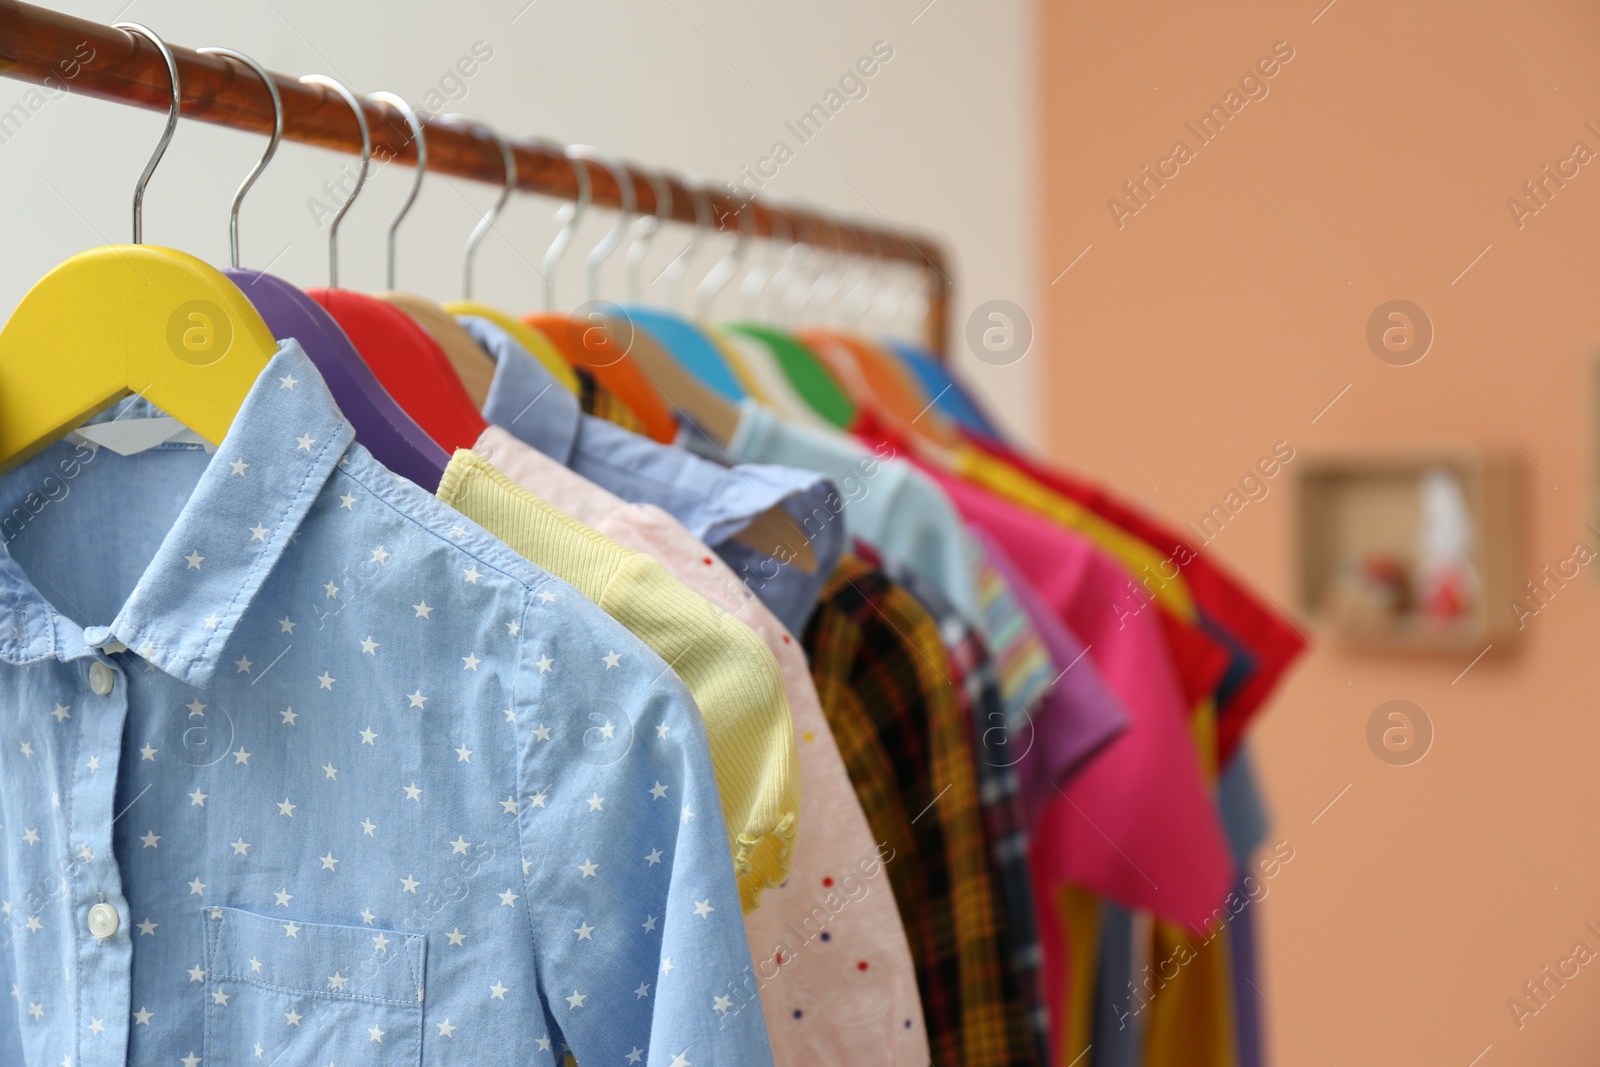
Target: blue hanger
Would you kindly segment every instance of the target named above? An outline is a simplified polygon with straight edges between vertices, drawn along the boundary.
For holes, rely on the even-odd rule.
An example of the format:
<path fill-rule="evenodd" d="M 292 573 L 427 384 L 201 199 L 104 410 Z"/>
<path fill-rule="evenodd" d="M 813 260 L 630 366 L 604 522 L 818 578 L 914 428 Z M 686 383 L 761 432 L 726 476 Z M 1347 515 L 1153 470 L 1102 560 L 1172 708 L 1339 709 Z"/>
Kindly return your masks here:
<path fill-rule="evenodd" d="M 634 302 L 620 308 L 635 329 L 644 329 L 688 371 L 704 384 L 729 400 L 737 402 L 747 397 L 746 391 L 715 344 L 691 319 L 675 311 L 652 308 Z M 702 186 L 691 186 L 697 221 L 688 243 L 674 258 L 664 273 L 668 283 L 670 301 L 676 305 L 679 286 L 689 261 L 699 244 L 701 234 L 710 227 L 710 200 Z"/>
<path fill-rule="evenodd" d="M 920 346 L 900 339 L 879 338 L 880 346 L 901 360 L 919 380 L 930 397 L 936 397 L 936 407 L 966 430 L 998 442 L 1004 441 L 1004 436 L 977 404 L 962 384 L 943 363 Z"/>

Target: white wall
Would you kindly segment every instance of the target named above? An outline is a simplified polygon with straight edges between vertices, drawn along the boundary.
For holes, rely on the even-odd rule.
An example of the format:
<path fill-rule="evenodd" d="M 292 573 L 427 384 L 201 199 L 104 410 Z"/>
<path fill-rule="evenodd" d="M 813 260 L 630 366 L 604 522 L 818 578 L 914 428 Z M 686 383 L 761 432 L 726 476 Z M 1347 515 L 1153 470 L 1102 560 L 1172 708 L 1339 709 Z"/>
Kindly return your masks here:
<path fill-rule="evenodd" d="M 1038 356 L 1001 369 L 976 362 L 965 351 L 960 328 L 974 305 L 998 297 L 1037 307 L 1034 255 L 1032 11 L 1019 0 L 980 5 L 948 0 L 794 0 L 756 5 L 729 0 L 494 0 L 217 3 L 211 0 L 74 0 L 51 6 L 94 21 L 139 20 L 179 45 L 238 47 L 280 74 L 329 73 L 363 93 L 385 88 L 420 103 L 480 41 L 494 52 L 446 109 L 470 112 L 508 132 L 594 144 L 629 159 L 720 179 L 735 178 L 783 139 L 797 152 L 768 187 L 853 214 L 884 216 L 946 240 L 955 265 L 957 363 L 1010 427 L 1032 440 L 1039 415 L 1030 387 Z M 69 95 L 49 102 L 0 145 L 6 255 L 0 258 L 0 308 L 11 308 L 38 276 L 77 250 L 129 239 L 131 188 L 161 129 L 160 115 Z M 263 146 L 261 138 L 186 121 L 146 196 L 145 237 L 227 265 L 226 212 L 234 189 Z M 305 285 L 326 284 L 326 240 L 307 204 L 339 173 L 345 157 L 287 143 L 246 201 L 242 224 L 243 261 Z M 489 186 L 438 177 L 428 182 L 402 233 L 399 285 L 442 300 L 458 296 L 460 244 L 495 193 Z M 478 296 L 515 311 L 539 306 L 539 264 L 551 234 L 552 200 L 517 197 L 478 255 Z M 410 170 L 389 167 L 372 178 L 341 230 L 341 285 L 381 289 L 383 232 L 410 179 Z M 816 103 L 876 41 L 886 41 L 894 56 L 813 140 L 803 146 L 783 125 Z M 582 252 L 610 221 L 598 213 L 587 224 L 565 267 L 577 268 Z M 680 247 L 687 231 L 677 227 L 657 243 L 650 276 Z M 567 307 L 582 299 L 580 275 L 564 269 L 557 303 Z M 0 114 L 23 99 L 26 85 L 0 79 Z M 621 256 L 609 268 L 604 296 L 621 296 Z"/>

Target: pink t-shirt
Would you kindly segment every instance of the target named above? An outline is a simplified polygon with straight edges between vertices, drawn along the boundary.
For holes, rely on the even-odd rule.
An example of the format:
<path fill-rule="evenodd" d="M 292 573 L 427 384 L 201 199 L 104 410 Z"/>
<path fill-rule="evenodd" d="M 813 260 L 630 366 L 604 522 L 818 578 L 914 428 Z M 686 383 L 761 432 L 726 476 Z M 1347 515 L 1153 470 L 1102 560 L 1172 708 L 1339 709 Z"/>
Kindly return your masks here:
<path fill-rule="evenodd" d="M 1156 607 L 1130 611 L 1126 571 L 1085 537 L 958 478 L 926 467 L 951 497 L 960 512 L 997 541 L 1070 630 L 1086 643 L 1089 657 L 1131 717 L 1131 727 L 1112 741 L 1067 785 L 1036 826 L 1030 848 L 1049 1003 L 1065 1005 L 1070 972 L 1062 954 L 1048 949 L 1070 943 L 1056 902 L 1063 885 L 1077 885 L 1128 907 L 1200 929 L 1233 885 L 1234 869 L 1215 803 L 1204 778 L 1191 733 L 1186 697 L 1169 654 Z"/>
<path fill-rule="evenodd" d="M 746 624 L 764 640 L 779 663 L 798 741 L 801 786 L 800 831 L 788 880 L 762 894 L 760 906 L 744 918 L 763 1009 L 777 1067 L 838 1063 L 925 1067 L 929 1049 L 911 955 L 897 906 L 883 873 L 872 834 L 820 705 L 801 646 L 726 564 L 667 512 L 653 505 L 629 504 L 492 424 L 474 447 L 519 486 L 625 546 L 655 558 L 679 581 Z"/>

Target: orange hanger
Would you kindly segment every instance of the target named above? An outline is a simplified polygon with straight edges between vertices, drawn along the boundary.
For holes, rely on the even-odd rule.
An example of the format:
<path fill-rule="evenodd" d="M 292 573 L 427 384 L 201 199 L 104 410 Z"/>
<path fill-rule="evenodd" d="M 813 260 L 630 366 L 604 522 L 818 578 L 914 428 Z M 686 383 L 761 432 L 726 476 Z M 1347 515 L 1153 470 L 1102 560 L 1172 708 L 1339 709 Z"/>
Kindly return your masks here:
<path fill-rule="evenodd" d="M 547 251 L 543 263 L 543 294 L 546 311 L 524 317 L 524 322 L 545 334 L 572 366 L 585 371 L 628 406 L 652 438 L 665 443 L 674 440 L 679 427 L 671 406 L 637 364 L 628 358 L 636 330 L 628 329 L 624 337 L 612 328 L 616 307 L 598 299 L 600 269 L 605 259 L 615 250 L 632 213 L 633 185 L 624 167 L 606 153 L 589 146 L 576 145 L 559 147 L 570 167 L 579 193 L 575 203 L 562 207 L 563 224 Z M 570 244 L 582 217 L 591 202 L 590 163 L 606 164 L 616 178 L 625 203 L 614 225 L 591 250 L 586 260 L 586 302 L 573 317 L 555 311 L 555 279 L 560 259 Z"/>
<path fill-rule="evenodd" d="M 835 368 L 847 363 L 853 369 L 855 378 L 867 388 L 866 405 L 901 430 L 947 447 L 955 445 L 960 439 L 945 422 L 943 413 L 934 408 L 905 371 L 892 361 L 892 357 L 864 338 L 842 331 L 819 327 L 797 330 L 798 335 Z"/>
<path fill-rule="evenodd" d="M 610 323 L 594 309 L 587 309 L 581 318 L 550 311 L 523 315 L 522 323 L 538 330 L 553 343 L 570 365 L 591 375 L 630 409 L 644 427 L 648 436 L 661 443 L 672 443 L 678 432 L 678 423 L 671 409 L 640 368 L 629 359 L 630 349 L 617 341 L 610 329 Z"/>
<path fill-rule="evenodd" d="M 586 318 L 599 319 L 612 344 L 621 347 L 668 406 L 682 412 L 717 444 L 725 447 L 737 429 L 741 415 L 738 407 L 696 379 L 646 331 L 633 329 L 624 312 L 597 302 Z M 814 573 L 819 565 L 805 531 L 780 504 L 762 513 L 731 539 L 759 552 L 783 559 L 807 573 Z M 563 150 L 569 159 L 593 160 L 611 171 L 621 195 L 618 223 L 587 257 L 588 281 L 591 294 L 597 289 L 599 265 L 617 245 L 635 207 L 633 183 L 625 168 L 610 154 L 584 145 Z M 553 276 L 558 261 L 590 200 L 587 167 L 577 167 L 579 197 L 544 262 L 547 302 L 553 302 Z"/>
<path fill-rule="evenodd" d="M 841 378 L 857 400 L 902 433 L 943 448 L 951 447 L 961 439 L 929 401 L 920 387 L 897 360 L 860 335 L 836 328 L 819 326 L 797 329 L 796 334 L 813 348 Z M 826 286 L 821 278 L 812 290 L 826 289 L 822 310 L 825 315 L 829 304 L 843 286 L 830 277 L 832 284 Z M 843 248 L 847 229 L 830 223 L 837 247 Z M 860 245 L 853 245 L 855 251 L 863 251 Z"/>

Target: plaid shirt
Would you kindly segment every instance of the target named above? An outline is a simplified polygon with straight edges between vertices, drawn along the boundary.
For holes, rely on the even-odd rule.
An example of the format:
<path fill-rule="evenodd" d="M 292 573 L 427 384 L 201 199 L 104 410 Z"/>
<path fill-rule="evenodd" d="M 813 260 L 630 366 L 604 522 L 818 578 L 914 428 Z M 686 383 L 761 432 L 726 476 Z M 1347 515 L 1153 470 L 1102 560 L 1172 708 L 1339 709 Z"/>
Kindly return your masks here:
<path fill-rule="evenodd" d="M 1019 1067 L 1036 1064 L 1036 1051 L 1001 951 L 1005 917 L 993 889 L 971 743 L 955 672 L 936 623 L 912 595 L 860 559 L 846 555 L 828 584 L 803 638 L 820 700 L 881 850 L 915 961 L 935 1067 Z"/>
<path fill-rule="evenodd" d="M 646 435 L 646 428 L 642 420 L 617 396 L 598 383 L 591 374 L 580 368 L 574 368 L 580 384 L 580 403 L 584 413 L 603 419 L 638 434 Z"/>
<path fill-rule="evenodd" d="M 935 619 L 951 662 L 951 681 L 958 694 L 971 736 L 991 869 L 1003 895 L 999 929 L 1016 991 L 1043 1063 L 1049 1061 L 1049 1013 L 1044 998 L 1041 970 L 1043 957 L 1037 927 L 1028 850 L 1027 821 L 1014 764 L 1023 746 L 1011 746 L 1008 726 L 1013 720 L 1003 695 L 999 667 L 976 630 L 931 583 L 893 563 L 885 563 L 886 572 L 909 591 Z M 1036 688 L 1023 695 L 1036 706 L 1044 691 Z"/>

